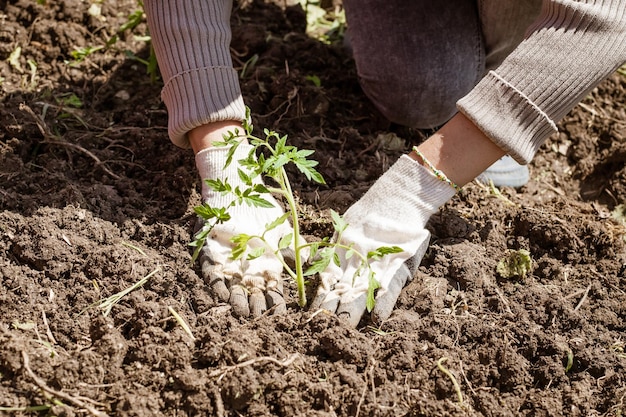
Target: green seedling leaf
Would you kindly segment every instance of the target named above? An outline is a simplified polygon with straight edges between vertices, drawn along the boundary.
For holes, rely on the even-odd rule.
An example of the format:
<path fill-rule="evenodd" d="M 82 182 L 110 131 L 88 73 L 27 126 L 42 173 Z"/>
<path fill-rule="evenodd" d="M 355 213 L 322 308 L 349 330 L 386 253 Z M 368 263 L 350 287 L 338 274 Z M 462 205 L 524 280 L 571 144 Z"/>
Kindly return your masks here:
<path fill-rule="evenodd" d="M 265 229 L 266 232 L 271 230 L 279 226 L 285 222 L 290 217 L 290 213 L 288 212 L 281 216 L 270 223 L 266 224 Z"/>
<path fill-rule="evenodd" d="M 96 52 L 105 48 L 106 47 L 101 45 L 99 46 L 90 46 L 77 48 L 69 53 L 75 61 L 77 63 L 82 61 L 89 56 Z"/>
<path fill-rule="evenodd" d="M 67 106 L 77 108 L 81 108 L 83 107 L 83 103 L 80 99 L 79 97 L 72 93 L 72 94 L 66 96 L 59 99 L 57 99 L 57 102 L 65 106 Z"/>
<path fill-rule="evenodd" d="M 123 32 L 130 29 L 131 30 L 138 26 L 142 21 L 143 15 L 143 10 L 139 9 L 137 10 L 136 10 L 128 16 L 127 21 L 123 24 L 122 24 L 118 30 L 118 32 Z"/>
<path fill-rule="evenodd" d="M 227 153 L 227 158 L 225 163 L 224 168 L 227 168 L 232 162 L 232 161 L 234 154 L 240 143 L 241 142 L 233 141 L 229 141 L 230 148 L 229 149 Z"/>
<path fill-rule="evenodd" d="M 321 81 L 319 77 L 315 75 L 309 75 L 304 78 L 309 81 L 311 81 L 317 88 L 321 87 Z"/>
<path fill-rule="evenodd" d="M 333 263 L 338 267 L 340 267 L 340 260 L 339 255 L 335 252 L 333 252 Z"/>
<path fill-rule="evenodd" d="M 252 72 L 259 58 L 259 54 L 255 54 L 249 59 L 245 62 L 242 69 L 240 74 L 240 78 L 243 79 L 247 76 L 249 72 Z"/>
<path fill-rule="evenodd" d="M 242 121 L 242 125 L 244 129 L 248 135 L 251 135 L 253 131 L 253 127 L 250 108 L 246 106 L 246 111 L 244 120 Z"/>
<path fill-rule="evenodd" d="M 265 253 L 266 249 L 265 245 L 261 247 L 255 248 L 250 250 L 247 257 L 247 260 L 252 260 L 257 258 L 261 256 Z"/>
<path fill-rule="evenodd" d="M 106 41 L 105 46 L 107 48 L 115 44 L 119 39 L 118 35 L 113 35 L 110 39 Z"/>
<path fill-rule="evenodd" d="M 272 208 L 275 206 L 271 202 L 263 198 L 257 194 L 252 194 L 246 195 L 246 191 L 241 197 L 243 201 L 249 206 L 253 206 L 265 208 Z"/>
<path fill-rule="evenodd" d="M 290 160 L 287 155 L 283 154 L 274 155 L 266 159 L 269 163 L 268 172 L 271 176 L 276 176 L 276 174 L 279 170 L 290 162 Z"/>
<path fill-rule="evenodd" d="M 239 177 L 243 183 L 249 186 L 252 186 L 252 181 L 249 175 L 248 175 L 241 169 L 237 169 Z"/>
<path fill-rule="evenodd" d="M 231 217 L 226 208 L 218 208 L 212 207 L 206 204 L 202 204 L 202 205 L 194 207 L 194 212 L 200 217 L 205 220 L 209 220 L 214 219 L 221 223 L 228 221 Z"/>
<path fill-rule="evenodd" d="M 377 289 L 381 288 L 380 282 L 375 279 L 375 274 L 371 269 L 368 275 L 368 282 L 367 299 L 366 303 L 367 311 L 370 312 L 372 311 L 375 305 L 375 293 Z"/>
<path fill-rule="evenodd" d="M 270 191 L 265 185 L 261 184 L 255 184 L 253 187 L 253 191 L 254 191 L 260 194 L 268 194 L 272 193 Z"/>
<path fill-rule="evenodd" d="M 304 273 L 304 276 L 309 276 L 324 271 L 336 254 L 333 247 L 326 247 L 318 252 L 319 256 L 314 258 L 315 260 L 310 265 Z M 337 256 L 337 261 L 339 260 Z"/>
<path fill-rule="evenodd" d="M 289 150 L 296 149 L 292 146 L 287 146 L 286 143 L 287 139 L 287 135 L 281 136 L 280 138 L 276 132 L 271 132 L 273 136 L 278 138 L 275 147 L 276 153 L 282 154 L 286 154 Z"/>
<path fill-rule="evenodd" d="M 218 192 L 225 194 L 226 193 L 232 192 L 232 188 L 230 184 L 228 183 L 228 179 L 227 178 L 223 180 L 217 179 L 205 179 L 204 182 L 211 188 L 215 191 Z"/>
<path fill-rule="evenodd" d="M 345 221 L 344 218 L 335 211 L 331 209 L 331 216 L 335 232 L 336 232 L 340 234 L 341 233 L 346 229 L 348 225 Z"/>
<path fill-rule="evenodd" d="M 367 257 L 369 259 L 375 260 L 379 260 L 380 259 L 386 255 L 403 252 L 403 249 L 397 246 L 393 246 L 391 247 L 380 247 L 373 251 L 368 252 Z"/>
<path fill-rule="evenodd" d="M 293 240 L 293 233 L 289 233 L 289 234 L 283 236 L 280 240 L 278 245 L 278 249 L 281 250 L 286 248 L 289 247 L 289 246 Z"/>
<path fill-rule="evenodd" d="M 300 158 L 305 159 L 309 156 L 315 153 L 315 151 L 313 150 L 308 150 L 304 149 L 306 150 L 297 150 L 296 155 L 300 160 Z M 319 163 L 316 161 L 312 160 L 308 162 L 311 162 L 315 164 L 313 165 L 317 165 Z"/>
<path fill-rule="evenodd" d="M 209 232 L 210 232 L 211 228 L 210 228 L 205 231 L 204 229 L 200 232 L 194 236 L 194 240 L 188 244 L 191 247 L 195 247 L 194 251 L 192 255 L 191 262 L 192 266 L 197 259 L 205 243 Z"/>
<path fill-rule="evenodd" d="M 316 259 L 319 249 L 321 242 L 314 242 L 309 245 L 310 253 L 310 259 Z"/>
<path fill-rule="evenodd" d="M 503 278 L 507 279 L 516 278 L 525 278 L 528 273 L 532 270 L 532 259 L 529 251 L 522 249 L 515 251 L 511 251 L 506 257 L 499 261 L 496 268 L 496 272 Z"/>
<path fill-rule="evenodd" d="M 309 181 L 313 181 L 320 184 L 326 184 L 326 183 L 323 177 L 318 171 L 313 168 L 314 166 L 318 165 L 317 161 L 303 160 L 298 160 L 294 162 L 299 171 L 305 175 Z"/>
<path fill-rule="evenodd" d="M 234 244 L 232 251 L 231 258 L 234 260 L 240 259 L 246 251 L 249 242 L 254 236 L 249 235 L 245 234 L 240 234 L 232 237 L 231 240 Z"/>

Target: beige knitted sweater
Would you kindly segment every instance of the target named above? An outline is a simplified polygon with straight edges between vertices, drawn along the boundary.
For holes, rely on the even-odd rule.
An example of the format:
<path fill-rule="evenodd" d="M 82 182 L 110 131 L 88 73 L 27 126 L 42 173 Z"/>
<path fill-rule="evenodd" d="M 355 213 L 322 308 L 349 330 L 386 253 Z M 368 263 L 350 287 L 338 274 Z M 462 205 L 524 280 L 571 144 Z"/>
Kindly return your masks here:
<path fill-rule="evenodd" d="M 542 144 L 556 129 L 556 123 L 563 117 L 600 82 L 626 61 L 626 0 L 544 0 L 540 17 L 527 32 L 527 38 L 494 70 L 489 72 L 470 93 L 457 102 L 458 109 L 471 120 L 492 140 L 521 163 L 529 162 Z M 245 110 L 237 73 L 233 68 L 229 49 L 231 37 L 230 20 L 232 0 L 146 0 L 145 5 L 154 45 L 164 83 L 162 97 L 169 112 L 169 134 L 175 144 L 182 147 L 190 147 L 185 134 L 197 126 L 214 121 L 243 119 Z"/>

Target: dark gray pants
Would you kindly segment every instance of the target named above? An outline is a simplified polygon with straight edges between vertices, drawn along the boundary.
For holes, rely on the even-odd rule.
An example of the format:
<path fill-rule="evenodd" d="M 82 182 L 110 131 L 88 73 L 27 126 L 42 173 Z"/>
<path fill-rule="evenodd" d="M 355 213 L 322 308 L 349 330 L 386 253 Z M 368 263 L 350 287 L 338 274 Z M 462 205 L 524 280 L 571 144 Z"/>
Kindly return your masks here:
<path fill-rule="evenodd" d="M 542 0 L 344 0 L 350 40 L 362 88 L 372 101 L 389 120 L 399 124 L 419 128 L 432 128 L 443 124 L 456 113 L 456 102 L 473 88 L 488 70 L 493 69 L 523 40 L 526 29 L 539 14 Z"/>

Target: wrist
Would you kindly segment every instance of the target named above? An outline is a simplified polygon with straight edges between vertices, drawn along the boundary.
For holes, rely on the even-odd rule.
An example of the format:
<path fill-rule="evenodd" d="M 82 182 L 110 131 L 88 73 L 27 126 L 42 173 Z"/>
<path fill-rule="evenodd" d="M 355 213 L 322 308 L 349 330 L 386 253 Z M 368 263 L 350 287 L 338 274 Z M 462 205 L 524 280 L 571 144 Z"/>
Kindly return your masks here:
<path fill-rule="evenodd" d="M 233 120 L 226 120 L 205 124 L 197 127 L 191 130 L 188 134 L 189 140 L 192 148 L 196 154 L 205 149 L 212 147 L 214 142 L 223 141 L 225 135 L 236 130 L 238 130 L 242 134 L 244 130 L 241 122 Z"/>

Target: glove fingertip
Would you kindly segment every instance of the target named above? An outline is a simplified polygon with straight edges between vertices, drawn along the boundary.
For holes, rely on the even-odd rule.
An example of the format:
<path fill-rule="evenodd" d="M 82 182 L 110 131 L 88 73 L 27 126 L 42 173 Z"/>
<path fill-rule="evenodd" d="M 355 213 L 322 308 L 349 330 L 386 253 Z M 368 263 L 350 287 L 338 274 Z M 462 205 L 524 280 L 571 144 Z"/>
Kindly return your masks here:
<path fill-rule="evenodd" d="M 379 290 L 374 307 L 371 313 L 371 317 L 374 322 L 378 324 L 390 317 L 402 290 L 404 286 L 410 277 L 410 271 L 404 266 L 398 270 L 390 282 L 387 289 L 383 290 Z"/>
<path fill-rule="evenodd" d="M 210 286 L 213 292 L 217 297 L 220 301 L 224 302 L 228 301 L 231 295 L 223 280 L 218 278 L 210 282 Z"/>
<path fill-rule="evenodd" d="M 256 289 L 252 289 L 250 294 L 249 301 L 249 306 L 252 317 L 259 317 L 267 310 L 267 306 L 265 297 L 262 291 Z"/>
<path fill-rule="evenodd" d="M 376 324 L 380 324 L 386 320 L 390 317 L 394 307 L 395 303 L 386 303 L 382 300 L 384 302 L 377 301 L 375 306 L 371 313 L 371 317 L 372 321 Z"/>
<path fill-rule="evenodd" d="M 347 303 L 341 303 L 336 311 L 336 315 L 345 322 L 351 327 L 356 328 L 361 320 L 366 310 L 367 296 L 364 292 L 353 300 Z"/>
<path fill-rule="evenodd" d="M 250 308 L 247 295 L 244 289 L 240 285 L 236 285 L 231 288 L 229 303 L 233 309 L 234 316 L 243 317 L 248 317 L 250 314 Z"/>
<path fill-rule="evenodd" d="M 320 304 L 316 309 L 320 309 L 328 311 L 332 313 L 336 312 L 339 306 L 339 302 L 340 302 L 339 298 L 333 298 L 325 297 Z"/>
<path fill-rule="evenodd" d="M 286 303 L 282 294 L 276 291 L 268 291 L 265 297 L 268 309 L 271 309 L 274 315 L 286 313 L 287 309 L 286 307 Z"/>

